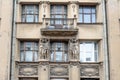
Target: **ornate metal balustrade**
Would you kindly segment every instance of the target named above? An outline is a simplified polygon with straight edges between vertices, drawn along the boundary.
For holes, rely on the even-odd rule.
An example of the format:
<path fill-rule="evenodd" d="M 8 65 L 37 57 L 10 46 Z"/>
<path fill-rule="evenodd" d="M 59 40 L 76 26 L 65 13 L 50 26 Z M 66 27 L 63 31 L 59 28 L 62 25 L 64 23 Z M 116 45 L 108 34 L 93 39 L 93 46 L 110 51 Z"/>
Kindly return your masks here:
<path fill-rule="evenodd" d="M 41 29 L 42 36 L 43 35 L 56 36 L 60 35 L 58 36 L 72 36 L 77 34 L 78 30 L 75 25 L 75 19 L 73 18 L 44 18 L 44 25 L 45 27 Z"/>

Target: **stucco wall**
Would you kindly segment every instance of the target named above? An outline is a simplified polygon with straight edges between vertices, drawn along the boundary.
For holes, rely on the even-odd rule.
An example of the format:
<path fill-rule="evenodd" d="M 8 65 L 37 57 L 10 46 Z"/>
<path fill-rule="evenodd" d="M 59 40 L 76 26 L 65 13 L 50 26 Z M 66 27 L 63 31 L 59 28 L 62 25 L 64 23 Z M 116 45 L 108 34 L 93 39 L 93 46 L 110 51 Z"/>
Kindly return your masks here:
<path fill-rule="evenodd" d="M 12 19 L 12 0 L 0 0 L 0 19 L 1 17 L 0 24 L 0 80 L 9 80 L 9 71 L 10 63 L 9 65 L 10 59 L 10 48 L 11 44 L 10 46 L 11 42 L 11 33 Z"/>

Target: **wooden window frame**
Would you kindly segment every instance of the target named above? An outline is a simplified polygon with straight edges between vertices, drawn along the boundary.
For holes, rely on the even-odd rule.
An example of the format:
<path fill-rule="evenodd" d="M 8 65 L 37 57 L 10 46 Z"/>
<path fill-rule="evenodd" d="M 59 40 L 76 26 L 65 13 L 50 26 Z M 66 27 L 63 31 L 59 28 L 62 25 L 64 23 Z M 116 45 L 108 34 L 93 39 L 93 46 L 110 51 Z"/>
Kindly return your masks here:
<path fill-rule="evenodd" d="M 51 62 L 67 62 L 68 61 L 68 43 L 67 42 L 53 42 L 51 43 L 51 48 L 50 51 L 51 51 L 51 56 L 53 51 L 53 56 L 52 55 L 53 59 L 51 58 Z M 62 52 L 62 60 L 58 61 L 56 60 L 56 54 L 58 54 L 57 51 L 59 51 Z M 57 45 L 59 43 L 61 44 L 62 50 L 55 50 L 58 49 L 57 47 L 59 46 Z M 67 46 L 67 48 L 65 48 L 65 44 Z M 54 45 L 54 47 L 52 47 L 52 44 Z M 66 59 L 65 59 L 65 54 L 66 54 Z M 52 50 L 52 49 L 54 49 Z M 55 44 L 55 45 L 54 44 Z M 67 45 L 66 44 L 67 44 Z M 67 50 L 66 49 L 67 49 Z"/>
<path fill-rule="evenodd" d="M 79 5 L 79 18 L 80 18 L 80 14 L 82 15 L 82 21 L 80 22 L 80 19 L 79 20 L 79 23 L 90 23 L 96 23 L 96 14 L 97 10 L 96 12 L 96 5 L 87 5 L 89 6 L 85 5 L 81 5 L 80 7 Z M 85 20 L 84 15 L 89 15 L 90 17 L 90 22 L 85 22 L 84 20 L 84 18 Z M 90 13 L 84 13 L 84 8 L 89 8 L 90 9 Z M 95 16 L 95 22 L 92 21 L 93 19 L 92 15 L 94 14 Z M 92 12 L 92 8 L 94 8 L 95 9 L 95 13 Z M 81 8 L 82 10 L 82 12 L 80 12 Z"/>
<path fill-rule="evenodd" d="M 53 24 L 50 25 L 56 25 L 56 20 L 60 21 L 61 22 L 63 23 L 61 25 L 66 25 L 67 22 L 66 20 L 67 20 L 66 18 L 67 18 L 67 6 L 66 5 L 51 5 L 50 15 L 52 17 L 53 16 L 53 18 L 50 19 L 53 20 Z M 56 13 L 57 10 L 57 6 L 61 6 L 62 7 L 62 14 L 59 13 Z M 62 18 L 56 18 L 57 15 L 62 16 Z M 53 9 L 52 9 L 53 8 Z M 53 11 L 52 10 L 53 10 Z M 66 12 L 65 12 L 66 11 Z M 65 17 L 65 18 L 64 18 Z"/>
<path fill-rule="evenodd" d="M 22 4 L 22 10 L 21 10 L 21 21 L 26 23 L 37 23 L 39 21 L 39 5 L 38 4 Z M 33 13 L 31 14 L 31 13 L 27 13 L 27 9 L 28 9 L 27 7 L 29 6 L 32 6 L 34 9 Z M 29 21 L 27 21 L 27 15 L 33 15 L 33 21 L 29 22 Z M 35 13 L 35 10 L 38 10 L 38 13 Z M 23 12 L 23 8 L 25 8 L 25 12 Z M 23 20 L 23 16 L 25 20 Z M 36 21 L 36 18 L 37 18 L 37 21 Z M 36 16 L 38 16 L 36 17 Z"/>
<path fill-rule="evenodd" d="M 38 50 L 39 49 L 35 50 L 35 44 L 39 45 L 38 44 L 38 42 L 33 41 L 35 42 L 31 41 L 21 41 L 20 43 L 20 61 L 25 62 L 36 62 L 37 59 L 38 60 Z M 26 61 L 26 53 L 27 51 L 31 51 L 33 55 L 32 57 L 32 61 Z M 27 50 L 26 47 L 27 42 L 29 42 L 33 45 L 30 47 L 34 49 L 32 50 Z M 35 52 L 37 52 L 37 58 L 36 60 L 35 58 Z M 22 58 L 22 53 L 21 52 L 25 52 L 23 54 L 23 61 Z M 21 43 L 23 43 L 23 47 L 22 47 L 21 47 Z M 24 48 L 23 49 L 22 51 L 21 48 Z"/>

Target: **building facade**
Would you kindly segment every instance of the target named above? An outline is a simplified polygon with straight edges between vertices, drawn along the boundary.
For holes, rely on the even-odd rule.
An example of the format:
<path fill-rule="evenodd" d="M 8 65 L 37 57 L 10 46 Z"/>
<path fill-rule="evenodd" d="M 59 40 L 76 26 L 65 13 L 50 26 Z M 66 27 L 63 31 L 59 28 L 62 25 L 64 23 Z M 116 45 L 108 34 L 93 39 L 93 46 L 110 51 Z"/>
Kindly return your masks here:
<path fill-rule="evenodd" d="M 1 53 L 0 60 L 0 79 L 3 80 L 120 80 L 120 65 L 119 60 L 120 54 L 120 20 L 119 22 L 120 14 L 120 8 L 119 10 L 120 0 L 9 0 L 3 1 L 5 0 L 0 0 L 0 55 Z"/>

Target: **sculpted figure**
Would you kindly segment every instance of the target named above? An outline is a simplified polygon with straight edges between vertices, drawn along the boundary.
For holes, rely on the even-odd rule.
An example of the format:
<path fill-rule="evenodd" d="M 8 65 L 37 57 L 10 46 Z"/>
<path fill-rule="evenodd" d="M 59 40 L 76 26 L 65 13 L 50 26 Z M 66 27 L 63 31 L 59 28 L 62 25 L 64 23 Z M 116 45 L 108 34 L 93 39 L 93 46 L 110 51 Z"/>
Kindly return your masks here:
<path fill-rule="evenodd" d="M 48 47 L 48 43 L 46 42 L 42 42 L 42 40 L 39 46 L 39 51 L 41 60 L 42 59 L 47 59 L 48 57 L 48 51 L 49 53 L 48 49 L 49 51 Z"/>
<path fill-rule="evenodd" d="M 70 42 L 70 50 L 71 58 L 74 59 L 78 59 L 79 53 L 78 49 L 79 51 L 78 42 L 76 39 L 72 39 Z"/>

